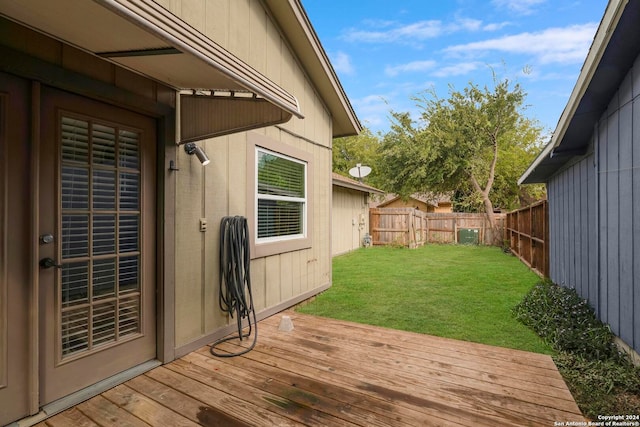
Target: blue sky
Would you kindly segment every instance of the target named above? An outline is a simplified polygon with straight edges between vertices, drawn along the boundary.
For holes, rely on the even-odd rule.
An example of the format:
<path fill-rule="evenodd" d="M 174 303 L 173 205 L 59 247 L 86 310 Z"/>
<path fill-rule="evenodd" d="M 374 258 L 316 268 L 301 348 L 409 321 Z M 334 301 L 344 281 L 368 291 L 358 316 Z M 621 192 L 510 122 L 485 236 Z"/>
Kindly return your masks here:
<path fill-rule="evenodd" d="M 483 86 L 492 84 L 492 67 L 499 76 L 519 83 L 527 93 L 525 115 L 539 121 L 548 132 L 553 131 L 572 90 L 605 9 L 607 0 L 308 0 L 303 0 L 303 5 L 361 122 L 375 132 L 389 130 L 389 110 L 410 111 L 415 117 L 418 111 L 411 97 L 433 87 L 440 97 L 447 97 L 449 84 L 461 91 L 470 81 Z"/>

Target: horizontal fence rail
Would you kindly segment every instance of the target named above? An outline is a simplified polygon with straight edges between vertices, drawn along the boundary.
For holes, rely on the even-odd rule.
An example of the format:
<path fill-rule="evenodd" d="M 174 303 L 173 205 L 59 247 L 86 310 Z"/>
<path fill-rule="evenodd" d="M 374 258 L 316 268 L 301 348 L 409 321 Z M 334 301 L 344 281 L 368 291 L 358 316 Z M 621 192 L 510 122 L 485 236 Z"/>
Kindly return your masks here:
<path fill-rule="evenodd" d="M 507 213 L 506 217 L 505 238 L 509 243 L 510 250 L 537 274 L 543 277 L 549 277 L 549 253 L 548 222 L 548 202 L 545 200 L 533 204 L 527 207 Z"/>
<path fill-rule="evenodd" d="M 496 230 L 492 231 L 485 214 L 463 213 L 427 213 L 411 208 L 370 208 L 370 232 L 373 245 L 393 245 L 414 248 L 421 246 L 427 243 L 458 243 L 462 241 L 460 232 L 472 233 L 473 237 L 477 236 L 477 243 L 487 245 L 494 245 L 494 233 L 502 237 L 505 220 L 505 214 L 496 214 Z"/>

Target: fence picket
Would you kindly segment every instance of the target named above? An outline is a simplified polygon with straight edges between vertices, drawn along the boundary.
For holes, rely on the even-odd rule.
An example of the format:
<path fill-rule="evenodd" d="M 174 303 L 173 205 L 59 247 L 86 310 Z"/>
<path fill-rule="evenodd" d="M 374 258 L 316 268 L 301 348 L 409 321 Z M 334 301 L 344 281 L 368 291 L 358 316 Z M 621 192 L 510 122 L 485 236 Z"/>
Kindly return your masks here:
<path fill-rule="evenodd" d="M 395 245 L 413 248 L 421 246 L 427 243 L 457 243 L 457 230 L 469 228 L 478 230 L 480 244 L 493 245 L 493 234 L 489 232 L 490 226 L 485 214 L 463 213 L 427 213 L 411 208 L 370 208 L 370 229 L 373 245 Z M 505 214 L 496 214 L 497 229 L 493 231 L 502 235 L 505 224 Z"/>
<path fill-rule="evenodd" d="M 546 199 L 521 209 L 507 213 L 506 219 L 505 238 L 509 243 L 510 250 L 537 274 L 543 277 L 549 277 L 549 250 L 548 227 L 548 204 Z"/>

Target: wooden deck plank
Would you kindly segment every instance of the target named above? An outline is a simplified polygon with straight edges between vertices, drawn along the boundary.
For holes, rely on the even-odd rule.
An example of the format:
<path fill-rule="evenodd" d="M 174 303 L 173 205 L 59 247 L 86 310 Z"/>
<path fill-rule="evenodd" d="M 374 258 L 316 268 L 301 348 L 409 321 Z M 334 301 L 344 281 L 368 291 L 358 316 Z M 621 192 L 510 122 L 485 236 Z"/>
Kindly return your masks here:
<path fill-rule="evenodd" d="M 353 360 L 360 360 L 359 373 L 384 382 L 386 378 L 394 378 L 397 387 L 413 384 L 419 391 L 424 382 L 425 376 L 430 377 L 428 395 L 444 398 L 450 394 L 456 395 L 464 391 L 468 394 L 473 394 L 487 402 L 494 402 L 498 399 L 500 407 L 510 408 L 532 416 L 540 411 L 537 402 L 542 401 L 548 405 L 547 409 L 560 416 L 572 413 L 575 403 L 556 397 L 550 398 L 544 393 L 553 391 L 554 387 L 545 387 L 538 382 L 536 377 L 526 376 L 516 379 L 504 377 L 500 373 L 495 374 L 428 361 L 397 355 L 390 357 L 386 353 L 379 355 L 359 350 L 354 347 L 343 348 L 323 343 L 319 343 L 292 335 L 281 334 L 274 338 L 262 334 L 262 344 L 268 346 L 270 352 L 276 352 L 290 358 L 297 350 L 298 356 L 348 369 Z M 534 392 L 526 394 L 523 388 Z M 523 396 L 528 400 L 520 400 Z M 534 407 L 530 401 L 536 402 Z"/>
<path fill-rule="evenodd" d="M 228 394 L 225 392 L 214 388 L 179 374 L 165 367 L 159 367 L 145 374 L 151 378 L 197 399 L 230 417 L 236 418 L 245 423 L 251 425 L 272 425 L 295 426 L 300 424 L 293 420 L 276 413 L 266 410 L 252 403 Z"/>
<path fill-rule="evenodd" d="M 298 404 L 308 406 L 316 410 L 321 411 L 354 424 L 364 426 L 392 426 L 398 424 L 398 418 L 394 416 L 393 406 L 387 405 L 385 413 L 376 413 L 370 410 L 365 404 L 356 408 L 350 403 L 345 403 L 344 389 L 340 389 L 339 396 L 341 400 L 335 399 L 335 391 L 331 397 L 327 392 L 328 384 L 295 375 L 288 375 L 282 370 L 273 371 L 271 375 L 255 369 L 251 370 L 246 368 L 246 364 L 240 365 L 236 363 L 224 363 L 224 359 L 216 358 L 195 352 L 184 357 L 179 363 L 187 363 L 199 366 L 212 374 L 227 376 L 237 382 L 242 382 L 256 388 L 281 396 L 285 396 Z"/>
<path fill-rule="evenodd" d="M 324 345 L 340 347 L 345 344 L 351 348 L 370 354 L 375 351 L 375 354 L 384 353 L 389 354 L 389 358 L 400 359 L 410 359 L 416 362 L 424 361 L 424 366 L 429 368 L 450 370 L 459 368 L 463 370 L 472 370 L 482 373 L 490 372 L 501 377 L 530 381 L 546 386 L 553 385 L 563 391 L 566 387 L 564 382 L 557 372 L 546 368 L 533 368 L 525 369 L 522 363 L 505 362 L 497 363 L 492 360 L 488 361 L 480 356 L 461 355 L 455 352 L 450 352 L 449 356 L 433 353 L 426 349 L 406 348 L 398 347 L 393 344 L 387 344 L 377 341 L 372 341 L 357 337 L 351 337 L 340 332 L 322 333 L 316 329 L 305 328 L 297 337 L 316 342 L 320 346 Z M 429 341 L 424 339 L 420 340 L 416 337 L 415 341 L 418 346 Z"/>
<path fill-rule="evenodd" d="M 517 390 L 536 393 L 568 402 L 571 406 L 558 408 L 571 410 L 574 406 L 574 401 L 557 369 L 551 371 L 544 369 L 544 373 L 537 370 L 525 371 L 520 364 L 503 364 L 503 366 L 496 366 L 491 362 L 487 364 L 481 361 L 479 356 L 475 356 L 464 359 L 453 357 L 448 359 L 440 355 L 435 355 L 422 351 L 398 349 L 380 346 L 375 343 L 357 338 L 349 339 L 349 335 L 343 335 L 339 332 L 326 333 L 321 336 L 305 327 L 304 331 L 296 336 L 303 336 L 321 345 L 325 344 L 329 345 L 355 347 L 365 358 L 374 351 L 377 355 L 381 350 L 389 354 L 388 359 L 403 366 L 417 366 L 416 370 L 426 369 L 431 373 L 436 373 L 441 379 L 445 379 L 448 374 L 455 373 L 461 378 L 468 379 L 472 382 L 487 381 Z M 280 335 L 279 340 L 287 338 Z"/>
<path fill-rule="evenodd" d="M 405 376 L 379 370 L 364 368 L 359 363 L 356 370 L 344 366 L 336 361 L 330 361 L 326 359 L 316 359 L 307 353 L 296 355 L 294 347 L 283 350 L 263 344 L 246 356 L 257 360 L 263 360 L 270 355 L 276 359 L 271 361 L 282 369 L 288 368 L 293 372 L 302 372 L 302 366 L 311 367 L 318 366 L 325 367 L 327 371 L 310 373 L 312 376 L 322 375 L 330 377 L 336 383 L 342 381 L 341 386 L 383 399 L 395 405 L 405 406 L 425 414 L 425 420 L 434 417 L 443 418 L 449 422 L 472 426 L 483 425 L 507 426 L 518 425 L 539 425 L 547 419 L 541 416 L 542 409 L 546 413 L 557 411 L 550 408 L 532 407 L 526 402 L 521 402 L 502 395 L 490 393 L 482 390 L 469 392 L 463 388 L 456 388 L 443 392 L 432 388 L 433 382 L 418 383 L 407 381 Z M 340 378 L 336 378 L 331 371 L 340 372 Z M 528 417 L 523 423 L 522 416 Z M 563 418 L 569 414 L 562 413 Z"/>
<path fill-rule="evenodd" d="M 445 356 L 448 360 L 447 364 L 454 364 L 459 359 L 465 367 L 470 361 L 490 369 L 495 367 L 528 372 L 536 376 L 547 377 L 562 380 L 551 357 L 547 355 L 533 353 L 432 336 L 403 331 L 398 331 L 397 335 L 393 334 L 394 330 L 340 321 L 330 320 L 324 325 L 325 319 L 291 313 L 290 315 L 296 324 L 300 323 L 304 326 L 303 332 L 309 335 L 316 335 L 320 338 L 327 337 L 334 339 L 340 338 L 346 341 L 368 347 L 379 348 L 404 354 L 427 357 L 433 360 L 443 360 L 437 356 Z M 274 317 L 264 321 L 264 325 L 274 325 Z M 564 389 L 564 381 L 559 385 Z M 543 377 L 540 381 L 547 381 Z"/>
<path fill-rule="evenodd" d="M 314 397 L 308 394 L 304 395 L 291 386 L 286 390 L 280 390 L 280 394 L 265 391 L 215 373 L 195 364 L 178 360 L 166 366 L 167 368 L 179 374 L 251 403 L 268 411 L 290 418 L 297 423 L 304 424 L 347 426 L 352 425 L 315 408 L 313 404 Z"/>
<path fill-rule="evenodd" d="M 325 378 L 320 371 L 309 374 L 310 369 L 306 369 L 302 366 L 297 366 L 287 369 L 286 363 L 271 363 L 267 360 L 260 359 L 259 361 L 244 357 L 231 359 L 211 358 L 207 346 L 185 357 L 187 361 L 194 363 L 205 363 L 221 371 L 220 365 L 227 365 L 235 368 L 235 372 L 246 372 L 246 375 L 255 375 L 268 380 L 273 378 L 308 391 L 314 391 L 324 396 L 341 402 L 348 406 L 353 411 L 361 409 L 372 413 L 376 416 L 393 419 L 397 425 L 419 425 L 424 422 L 425 417 L 424 413 L 400 406 L 368 394 L 361 390 L 347 388 L 329 378 Z M 447 424 L 445 419 L 439 419 L 436 425 L 461 425 L 457 423 Z"/>
<path fill-rule="evenodd" d="M 121 427 L 143 427 L 149 425 L 123 409 L 120 408 L 102 396 L 99 395 L 78 405 L 77 408 L 86 416 L 97 424 L 102 426 L 109 425 Z"/>
<path fill-rule="evenodd" d="M 286 311 L 293 318 L 295 329 L 290 332 L 277 331 L 280 315 L 263 320 L 259 326 L 258 345 L 246 355 L 230 358 L 215 358 L 206 346 L 178 360 L 150 371 L 49 419 L 43 424 L 50 427 L 85 426 L 205 426 L 222 425 L 235 427 L 276 425 L 289 426 L 502 426 L 553 425 L 554 421 L 584 421 L 563 380 L 549 356 L 311 316 Z M 233 341 L 218 346 L 219 351 L 236 351 L 249 343 Z"/>
<path fill-rule="evenodd" d="M 555 365 L 549 356 L 525 351 L 494 346 L 478 343 L 428 335 L 347 321 L 307 315 L 291 311 L 286 311 L 262 321 L 261 324 L 268 325 L 278 325 L 282 315 L 288 315 L 296 325 L 300 323 L 306 327 L 318 327 L 325 331 L 348 332 L 350 336 L 357 337 L 363 335 L 384 338 L 386 343 L 392 342 L 396 345 L 403 347 L 415 348 L 416 336 L 427 337 L 426 341 L 422 339 L 420 344 L 430 349 L 431 352 L 447 355 L 451 352 L 476 356 L 486 359 L 494 359 L 499 362 L 512 362 L 530 366 L 540 367 L 556 371 Z"/>
<path fill-rule="evenodd" d="M 125 385 L 120 385 L 102 394 L 105 398 L 151 425 L 168 425 L 174 427 L 193 427 L 198 426 L 198 424 L 164 406 L 160 406 L 152 400 L 130 388 Z"/>
<path fill-rule="evenodd" d="M 126 385 L 141 394 L 156 402 L 157 404 L 168 408 L 201 425 L 222 425 L 232 427 L 245 427 L 251 425 L 236 418 L 231 414 L 227 414 L 196 399 L 152 379 L 145 375 L 141 375 L 128 381 Z M 161 422 L 158 426 L 164 426 Z"/>
<path fill-rule="evenodd" d="M 50 418 L 46 421 L 46 425 L 50 427 L 97 427 L 98 425 L 86 416 L 76 408 L 72 408 L 63 412 L 54 417 Z"/>

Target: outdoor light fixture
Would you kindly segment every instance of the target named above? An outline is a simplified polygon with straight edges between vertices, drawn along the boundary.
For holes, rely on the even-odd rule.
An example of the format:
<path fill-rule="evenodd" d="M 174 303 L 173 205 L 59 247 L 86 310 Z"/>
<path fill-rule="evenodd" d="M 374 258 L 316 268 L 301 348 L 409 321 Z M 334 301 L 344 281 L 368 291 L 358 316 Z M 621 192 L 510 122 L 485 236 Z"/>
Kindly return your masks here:
<path fill-rule="evenodd" d="M 190 155 L 195 154 L 203 166 L 205 166 L 210 163 L 210 160 L 202 148 L 191 142 L 184 145 L 185 152 Z"/>

